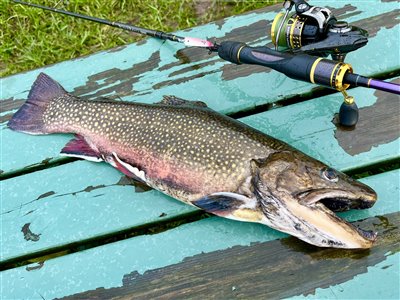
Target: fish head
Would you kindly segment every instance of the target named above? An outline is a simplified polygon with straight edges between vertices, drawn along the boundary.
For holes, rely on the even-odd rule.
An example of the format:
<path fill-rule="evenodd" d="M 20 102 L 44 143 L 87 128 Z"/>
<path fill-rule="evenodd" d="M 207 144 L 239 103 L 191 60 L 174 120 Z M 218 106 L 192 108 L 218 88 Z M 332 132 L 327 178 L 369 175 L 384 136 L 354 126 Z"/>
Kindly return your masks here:
<path fill-rule="evenodd" d="M 351 248 L 370 248 L 376 238 L 376 233 L 359 229 L 337 216 L 334 212 L 352 209 L 362 209 L 372 207 L 378 198 L 375 191 L 366 185 L 300 152 L 286 151 L 273 153 L 266 159 L 252 160 L 252 187 L 263 214 L 262 222 L 271 227 L 297 237 L 307 242 L 322 247 Z"/>

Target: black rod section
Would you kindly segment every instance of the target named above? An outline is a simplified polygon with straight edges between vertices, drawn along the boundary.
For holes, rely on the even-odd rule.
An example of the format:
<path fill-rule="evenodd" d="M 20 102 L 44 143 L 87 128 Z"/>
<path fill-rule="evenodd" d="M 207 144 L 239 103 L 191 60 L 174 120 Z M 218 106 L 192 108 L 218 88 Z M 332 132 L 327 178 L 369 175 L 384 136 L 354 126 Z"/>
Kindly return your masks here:
<path fill-rule="evenodd" d="M 95 17 L 85 15 L 76 13 L 54 8 L 26 2 L 18 0 L 13 0 L 13 2 L 19 4 L 33 7 L 38 8 L 45 10 L 70 16 L 87 20 L 103 24 L 141 34 L 145 35 L 150 36 L 164 40 L 168 40 L 176 42 L 184 42 L 184 37 L 182 37 L 160 31 L 153 30 L 135 26 L 129 24 L 111 21 Z"/>

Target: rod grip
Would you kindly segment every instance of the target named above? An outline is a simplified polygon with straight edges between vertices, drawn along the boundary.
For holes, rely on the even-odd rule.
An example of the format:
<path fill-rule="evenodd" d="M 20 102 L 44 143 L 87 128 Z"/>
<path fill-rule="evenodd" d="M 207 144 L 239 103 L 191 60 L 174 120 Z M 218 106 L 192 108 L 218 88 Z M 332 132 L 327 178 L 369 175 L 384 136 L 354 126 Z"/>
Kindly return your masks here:
<path fill-rule="evenodd" d="M 243 43 L 227 41 L 220 44 L 218 49 L 218 53 L 221 58 L 236 64 L 252 64 L 266 66 L 284 74 L 289 77 L 294 79 L 313 83 L 340 90 L 346 89 L 349 86 L 343 82 L 344 75 L 348 72 L 352 72 L 351 66 L 347 64 L 305 54 L 295 54 L 275 51 L 266 47 L 250 47 Z"/>

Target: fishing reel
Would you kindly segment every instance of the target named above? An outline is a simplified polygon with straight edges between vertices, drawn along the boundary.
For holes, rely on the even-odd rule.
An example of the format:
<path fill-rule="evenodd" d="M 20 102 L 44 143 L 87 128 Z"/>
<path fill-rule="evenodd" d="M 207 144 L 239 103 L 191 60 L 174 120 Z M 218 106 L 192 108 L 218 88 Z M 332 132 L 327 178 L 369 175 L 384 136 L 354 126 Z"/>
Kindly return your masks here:
<path fill-rule="evenodd" d="M 368 32 L 358 27 L 349 25 L 346 21 L 338 21 L 330 10 L 324 7 L 312 6 L 303 0 L 286 0 L 284 4 L 285 13 L 279 13 L 275 18 L 272 24 L 271 35 L 276 51 L 297 53 L 302 52 L 316 56 L 325 57 L 330 56 L 339 63 L 338 72 L 346 72 L 351 70 L 351 66 L 343 62 L 348 52 L 354 51 L 366 45 L 368 41 Z M 349 96 L 346 92 L 347 86 L 339 82 L 333 87 L 344 94 L 344 102 L 341 107 L 339 113 L 339 119 L 341 125 L 348 126 L 354 126 L 358 120 L 358 109 L 353 97 Z"/>
<path fill-rule="evenodd" d="M 367 31 L 358 27 L 350 25 L 344 21 L 338 21 L 333 14 L 328 8 L 313 6 L 310 5 L 303 0 L 291 0 L 284 2 L 285 14 L 279 13 L 275 18 L 273 22 L 271 32 L 272 40 L 275 46 L 275 50 L 279 51 L 304 52 L 311 55 L 326 57 L 331 54 L 333 60 L 343 61 L 347 53 L 354 51 L 366 45 L 368 41 L 368 35 Z M 291 11 L 294 6 L 296 11 Z"/>

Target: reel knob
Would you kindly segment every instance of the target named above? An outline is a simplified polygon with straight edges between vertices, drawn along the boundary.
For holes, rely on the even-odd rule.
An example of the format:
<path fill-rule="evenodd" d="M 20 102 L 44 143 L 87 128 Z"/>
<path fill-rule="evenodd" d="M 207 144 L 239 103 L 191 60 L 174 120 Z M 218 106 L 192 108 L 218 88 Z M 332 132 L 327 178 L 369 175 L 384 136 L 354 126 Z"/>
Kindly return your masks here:
<path fill-rule="evenodd" d="M 359 115 L 359 110 L 354 100 L 354 97 L 350 96 L 344 91 L 342 91 L 343 94 L 345 98 L 344 101 L 341 106 L 339 112 L 339 121 L 340 125 L 347 127 L 352 127 L 356 125 L 358 121 Z"/>
<path fill-rule="evenodd" d="M 351 28 L 347 22 L 343 21 L 337 21 L 336 23 L 332 24 L 330 28 L 329 29 L 330 32 L 339 33 L 345 33 L 351 31 Z"/>

